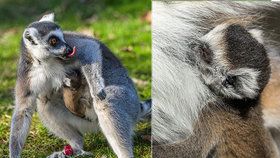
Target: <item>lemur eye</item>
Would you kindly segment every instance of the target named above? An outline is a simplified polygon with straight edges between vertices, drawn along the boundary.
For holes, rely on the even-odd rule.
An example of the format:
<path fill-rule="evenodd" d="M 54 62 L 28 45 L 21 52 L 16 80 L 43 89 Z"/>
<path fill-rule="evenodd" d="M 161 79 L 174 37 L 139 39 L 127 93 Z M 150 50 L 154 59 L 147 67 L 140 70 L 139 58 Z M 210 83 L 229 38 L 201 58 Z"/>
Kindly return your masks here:
<path fill-rule="evenodd" d="M 234 85 L 236 81 L 236 76 L 227 76 L 227 77 L 223 82 L 222 84 L 226 87 L 229 86 L 229 85 L 234 86 Z"/>
<path fill-rule="evenodd" d="M 48 41 L 51 46 L 56 46 L 58 42 L 58 38 L 53 36 L 54 37 L 50 37 Z"/>

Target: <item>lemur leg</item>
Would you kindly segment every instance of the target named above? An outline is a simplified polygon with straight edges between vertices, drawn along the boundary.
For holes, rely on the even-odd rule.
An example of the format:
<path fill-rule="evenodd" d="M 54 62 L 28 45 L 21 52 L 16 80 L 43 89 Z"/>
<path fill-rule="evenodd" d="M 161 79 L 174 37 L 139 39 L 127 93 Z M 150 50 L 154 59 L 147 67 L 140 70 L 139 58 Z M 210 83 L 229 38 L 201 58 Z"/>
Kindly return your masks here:
<path fill-rule="evenodd" d="M 86 120 L 84 120 L 74 115 L 63 105 L 62 100 L 52 103 L 51 104 L 52 99 L 51 101 L 45 104 L 38 104 L 38 108 L 37 108 L 39 116 L 45 126 L 53 133 L 57 136 L 65 140 L 70 144 L 73 149 L 74 153 L 74 155 L 91 155 L 91 153 L 83 151 L 83 133 L 87 131 L 86 127 L 84 126 L 89 126 L 88 129 L 91 128 L 95 128 L 96 130 L 97 124 L 96 127 L 95 127 Z M 64 156 L 63 151 L 59 151 L 61 152 L 54 152 L 53 154 L 49 156 L 50 158 L 57 157 L 62 157 Z"/>
<path fill-rule="evenodd" d="M 122 104 L 118 104 L 107 102 L 100 102 L 94 107 L 99 120 L 99 124 L 104 134 L 107 139 L 113 150 L 119 158 L 128 158 L 133 157 L 133 152 L 132 133 L 133 133 L 132 129 L 133 129 L 131 120 L 124 110 L 122 109 L 121 108 Z"/>
<path fill-rule="evenodd" d="M 125 96 L 115 96 L 114 92 L 119 91 L 122 92 L 123 90 L 118 89 L 118 87 L 111 88 L 115 91 L 110 93 L 110 87 L 103 88 L 97 95 L 96 91 L 96 86 L 98 79 L 103 79 L 100 73 L 99 75 L 93 72 L 97 69 L 101 70 L 101 67 L 98 67 L 98 65 L 91 64 L 91 65 L 82 66 L 82 70 L 86 78 L 90 91 L 93 101 L 93 105 L 99 121 L 99 124 L 104 134 L 112 148 L 116 154 L 120 158 L 126 158 L 133 157 L 132 132 L 133 124 L 132 120 L 127 113 L 125 107 L 128 103 L 124 101 Z M 104 81 L 99 85 L 105 86 Z"/>
<path fill-rule="evenodd" d="M 10 158 L 16 158 L 20 157 L 21 152 L 29 132 L 33 114 L 35 109 L 34 103 L 36 97 L 30 94 L 29 96 L 25 95 L 24 96 L 20 95 L 17 94 L 19 90 L 16 90 L 16 103 L 12 118 L 11 125 L 10 137 L 9 148 L 10 154 Z M 25 94 L 24 92 L 20 94 Z"/>

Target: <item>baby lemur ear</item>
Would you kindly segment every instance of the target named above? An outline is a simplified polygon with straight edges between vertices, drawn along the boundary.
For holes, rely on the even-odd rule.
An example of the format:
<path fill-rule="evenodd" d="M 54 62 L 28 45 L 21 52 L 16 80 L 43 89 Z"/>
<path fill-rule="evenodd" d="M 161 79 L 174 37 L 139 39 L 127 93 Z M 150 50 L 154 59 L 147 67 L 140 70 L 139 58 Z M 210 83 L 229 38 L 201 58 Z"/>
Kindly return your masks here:
<path fill-rule="evenodd" d="M 54 22 L 55 15 L 53 14 L 55 13 L 49 13 L 51 14 L 47 14 L 42 17 L 39 21 L 40 22 L 45 21 Z"/>
<path fill-rule="evenodd" d="M 230 87 L 227 85 L 231 85 L 233 89 L 235 89 L 236 96 L 238 96 L 237 98 L 241 99 L 244 98 L 248 98 L 252 99 L 256 97 L 259 93 L 260 88 L 258 83 L 259 71 L 253 70 L 255 69 L 245 68 L 241 68 L 234 70 L 230 70 L 227 74 L 227 75 L 223 83 L 223 85 L 226 87 Z"/>
<path fill-rule="evenodd" d="M 252 29 L 248 31 L 252 36 L 254 38 L 261 44 L 264 44 L 263 39 L 263 31 L 262 31 L 258 29 Z"/>
<path fill-rule="evenodd" d="M 38 32 L 35 28 L 28 28 L 24 31 L 23 36 L 23 38 L 26 44 L 27 44 L 27 42 L 31 44 L 31 45 L 35 45 L 39 44 L 37 42 L 36 34 L 37 36 Z"/>

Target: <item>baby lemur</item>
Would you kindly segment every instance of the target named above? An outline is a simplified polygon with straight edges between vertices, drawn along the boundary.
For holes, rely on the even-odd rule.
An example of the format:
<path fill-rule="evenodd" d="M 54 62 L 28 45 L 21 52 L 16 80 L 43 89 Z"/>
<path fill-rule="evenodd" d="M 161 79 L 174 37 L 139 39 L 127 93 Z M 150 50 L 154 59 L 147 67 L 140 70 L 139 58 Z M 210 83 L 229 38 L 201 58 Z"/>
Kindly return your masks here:
<path fill-rule="evenodd" d="M 88 88 L 86 84 L 85 79 L 80 72 L 81 71 L 73 70 L 67 74 L 67 76 L 64 81 L 63 94 L 65 105 L 72 113 L 80 117 L 84 118 L 87 109 L 91 109 L 92 105 L 92 100 L 90 96 Z"/>
<path fill-rule="evenodd" d="M 274 141 L 264 123 L 260 99 L 261 94 L 270 79 L 270 62 L 268 54 L 279 53 L 280 48 L 274 47 L 272 38 L 268 34 L 270 30 L 265 29 L 272 23 L 260 24 L 271 13 L 276 12 L 275 17 L 280 21 L 279 4 L 270 2 L 266 3 L 224 2 L 163 2 L 155 1 L 153 5 L 153 111 L 152 127 L 153 151 L 153 158 L 170 158 L 174 157 L 193 158 L 218 157 L 235 158 L 264 158 L 279 157 L 279 152 Z"/>
<path fill-rule="evenodd" d="M 150 112 L 150 102 L 140 103 L 137 93 L 134 86 L 125 69 L 120 62 L 111 52 L 106 46 L 96 39 L 75 33 L 67 32 L 63 32 L 59 26 L 54 21 L 54 14 L 48 14 L 39 21 L 31 23 L 24 31 L 21 44 L 20 55 L 15 92 L 15 108 L 12 116 L 9 149 L 11 158 L 19 158 L 27 136 L 29 132 L 32 116 L 36 109 L 43 124 L 53 133 L 57 136 L 67 141 L 72 147 L 75 155 L 89 155 L 90 153 L 83 150 L 83 134 L 87 132 L 96 132 L 100 127 L 116 155 L 121 158 L 133 157 L 133 145 L 132 140 L 133 128 L 139 118 Z M 49 157 L 65 157 L 62 151 L 52 153 Z"/>

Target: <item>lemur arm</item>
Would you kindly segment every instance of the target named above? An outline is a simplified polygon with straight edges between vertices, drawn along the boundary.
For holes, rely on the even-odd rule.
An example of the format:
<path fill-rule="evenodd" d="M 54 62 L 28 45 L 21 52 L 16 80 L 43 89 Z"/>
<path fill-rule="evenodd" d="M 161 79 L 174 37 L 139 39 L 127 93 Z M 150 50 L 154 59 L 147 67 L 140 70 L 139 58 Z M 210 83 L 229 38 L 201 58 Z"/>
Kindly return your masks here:
<path fill-rule="evenodd" d="M 87 82 L 88 83 L 90 92 L 92 97 L 96 96 L 100 99 L 103 100 L 106 98 L 106 94 L 104 90 L 105 86 L 103 77 L 102 76 L 101 69 L 102 71 L 101 63 L 97 62 L 95 62 L 95 63 L 83 65 L 82 68 L 82 72 L 86 78 Z M 95 99 L 94 97 L 93 99 Z"/>
<path fill-rule="evenodd" d="M 87 40 L 89 41 L 85 41 L 86 44 L 84 48 L 78 53 L 78 57 L 81 64 L 81 69 L 83 74 L 86 78 L 86 80 L 89 86 L 90 92 L 93 98 L 95 96 L 102 100 L 106 98 L 106 94 L 104 90 L 105 86 L 104 80 L 102 74 L 102 49 L 101 51 L 100 46 L 97 42 Z"/>
<path fill-rule="evenodd" d="M 17 81 L 16 87 L 15 106 L 13 114 L 11 123 L 10 140 L 9 146 L 10 154 L 10 158 L 16 158 L 20 157 L 21 152 L 28 134 L 29 133 L 30 125 L 32 120 L 32 116 L 35 110 L 35 106 L 36 96 L 34 93 L 29 92 L 25 85 L 21 81 Z"/>

